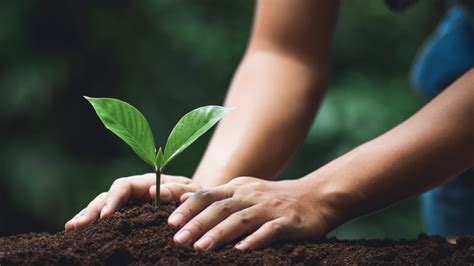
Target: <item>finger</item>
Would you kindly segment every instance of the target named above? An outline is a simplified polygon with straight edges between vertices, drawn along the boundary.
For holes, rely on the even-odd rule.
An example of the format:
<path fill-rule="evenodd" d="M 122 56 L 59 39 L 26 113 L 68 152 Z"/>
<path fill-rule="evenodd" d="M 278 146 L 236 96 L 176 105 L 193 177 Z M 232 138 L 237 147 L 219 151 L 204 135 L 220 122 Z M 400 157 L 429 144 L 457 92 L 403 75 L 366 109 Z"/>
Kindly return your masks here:
<path fill-rule="evenodd" d="M 168 188 L 162 186 L 161 184 L 160 193 L 160 200 L 164 202 L 169 202 L 171 197 L 171 193 Z M 149 192 L 149 193 L 151 200 L 155 200 L 156 196 L 156 186 L 154 185 L 150 187 Z"/>
<path fill-rule="evenodd" d="M 87 208 L 84 208 L 74 216 L 67 222 L 65 224 L 65 230 L 68 231 L 74 230 L 74 220 L 81 216 L 85 214 Z"/>
<path fill-rule="evenodd" d="M 174 240 L 177 245 L 191 245 L 205 233 L 232 214 L 248 207 L 253 204 L 240 198 L 230 198 L 214 202 L 183 226 L 183 228 L 175 235 Z"/>
<path fill-rule="evenodd" d="M 231 197 L 233 193 L 233 187 L 228 185 L 224 185 L 210 189 L 202 189 L 197 191 L 187 200 L 178 207 L 171 215 L 168 220 L 169 225 L 175 227 L 181 227 L 190 220 L 196 215 L 212 203 L 212 202 L 221 200 L 227 198 Z"/>
<path fill-rule="evenodd" d="M 168 188 L 164 187 L 161 187 L 164 185 L 161 185 L 160 192 L 160 200 L 164 202 L 172 201 L 170 200 L 171 196 L 171 193 Z M 151 200 L 155 200 L 156 196 L 156 186 L 151 186 L 149 191 Z"/>
<path fill-rule="evenodd" d="M 101 210 L 104 204 L 107 193 L 105 192 L 98 195 L 94 200 L 90 202 L 88 206 L 79 213 L 69 221 L 65 225 L 66 231 L 76 230 L 88 224 L 99 217 L 100 210 Z"/>
<path fill-rule="evenodd" d="M 199 188 L 197 184 L 191 183 L 185 184 L 175 183 L 169 183 L 161 185 L 160 194 L 160 195 L 164 201 L 170 201 L 179 200 L 179 199 L 184 193 L 191 192 L 195 192 L 200 189 Z M 163 192 L 165 194 L 162 194 L 162 190 Z"/>
<path fill-rule="evenodd" d="M 174 182 L 178 183 L 185 184 L 193 183 L 192 179 L 183 176 L 179 176 L 167 175 L 162 174 L 160 180 L 160 184 L 164 184 Z"/>
<path fill-rule="evenodd" d="M 149 190 L 149 194 L 150 198 L 152 201 L 155 200 L 156 196 L 156 185 L 154 185 L 150 187 Z"/>
<path fill-rule="evenodd" d="M 125 178 L 119 178 L 114 181 L 107 195 L 104 206 L 102 208 L 100 214 L 100 218 L 106 217 L 110 215 L 114 212 L 121 206 L 129 200 L 131 194 L 132 186 L 129 181 Z"/>
<path fill-rule="evenodd" d="M 154 174 L 144 174 L 146 175 L 133 176 L 125 178 L 120 178 L 115 180 L 110 188 L 104 205 L 101 211 L 100 216 L 102 218 L 109 216 L 131 199 L 141 200 L 146 201 L 150 200 L 148 189 L 151 185 L 155 183 Z"/>
<path fill-rule="evenodd" d="M 281 217 L 274 220 L 265 223 L 256 231 L 234 246 L 240 250 L 252 249 L 256 249 L 265 247 L 275 242 L 276 241 L 285 237 L 286 223 L 284 218 Z"/>
<path fill-rule="evenodd" d="M 188 199 L 188 198 L 194 194 L 193 192 L 186 192 L 188 193 L 184 193 L 183 196 L 182 194 L 179 200 L 181 203 L 182 203 Z"/>
<path fill-rule="evenodd" d="M 203 251 L 215 249 L 240 237 L 245 234 L 255 231 L 264 223 L 268 221 L 267 212 L 258 205 L 253 206 L 234 213 L 206 233 L 194 244 L 194 248 L 199 251 Z"/>

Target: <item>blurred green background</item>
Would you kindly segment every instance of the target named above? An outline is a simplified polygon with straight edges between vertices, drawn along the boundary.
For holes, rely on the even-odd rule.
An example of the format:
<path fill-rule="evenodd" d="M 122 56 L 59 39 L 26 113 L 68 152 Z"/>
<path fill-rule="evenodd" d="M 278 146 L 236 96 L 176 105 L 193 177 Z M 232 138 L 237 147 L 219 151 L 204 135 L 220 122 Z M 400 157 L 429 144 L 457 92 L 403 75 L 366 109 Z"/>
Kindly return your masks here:
<path fill-rule="evenodd" d="M 162 143 L 178 118 L 190 109 L 203 105 L 221 103 L 232 75 L 246 46 L 253 14 L 254 1 L 179 0 L 107 1 L 22 0 L 24 1 L 0 1 L 0 119 L 1 123 L 0 186 L 0 236 L 25 232 L 62 230 L 64 221 L 84 206 L 97 194 L 107 189 L 115 178 L 147 172 L 148 168 L 117 138 L 105 130 L 82 95 L 116 97 L 134 104 L 149 118 L 158 143 Z M 327 95 L 303 148 L 282 177 L 295 178 L 304 175 L 358 145 L 384 132 L 408 117 L 421 107 L 422 101 L 409 83 L 409 72 L 418 50 L 445 11 L 444 1 L 421 1 L 403 13 L 393 13 L 380 1 L 346 1 L 342 3 L 332 62 L 332 74 Z M 396 206 L 351 222 L 335 230 L 332 234 L 342 238 L 381 237 L 413 238 L 423 229 L 417 199 L 411 199 Z M 169 168 L 169 174 L 192 175 L 209 139 L 209 133 Z"/>

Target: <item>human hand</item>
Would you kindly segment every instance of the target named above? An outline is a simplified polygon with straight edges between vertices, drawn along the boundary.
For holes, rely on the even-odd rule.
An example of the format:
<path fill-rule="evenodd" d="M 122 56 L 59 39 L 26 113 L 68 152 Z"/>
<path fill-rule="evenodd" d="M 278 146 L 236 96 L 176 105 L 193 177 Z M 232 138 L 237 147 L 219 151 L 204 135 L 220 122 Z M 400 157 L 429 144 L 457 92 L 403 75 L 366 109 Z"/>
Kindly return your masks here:
<path fill-rule="evenodd" d="M 240 250 L 261 248 L 279 240 L 298 240 L 318 238 L 324 236 L 328 229 L 327 218 L 331 212 L 326 206 L 316 199 L 314 191 L 309 192 L 308 187 L 303 186 L 298 180 L 284 181 L 268 181 L 250 177 L 239 177 L 224 185 L 208 189 L 203 189 L 185 197 L 184 201 L 173 213 L 169 218 L 168 223 L 172 226 L 180 229 L 174 237 L 174 241 L 179 245 L 189 246 L 193 245 L 196 250 L 202 251 L 215 249 L 227 243 L 249 234 L 246 238 L 234 246 Z"/>
<path fill-rule="evenodd" d="M 100 194 L 93 200 L 81 211 L 69 221 L 65 225 L 65 230 L 69 231 L 81 228 L 98 218 L 103 218 L 109 216 L 130 200 L 149 202 L 153 201 L 156 197 L 155 180 L 155 173 L 127 177 L 116 179 L 111 186 L 108 192 L 104 192 Z M 167 202 L 184 198 L 189 193 L 199 190 L 201 186 L 192 180 L 188 178 L 180 176 L 162 175 L 161 178 L 160 197 L 162 202 Z"/>

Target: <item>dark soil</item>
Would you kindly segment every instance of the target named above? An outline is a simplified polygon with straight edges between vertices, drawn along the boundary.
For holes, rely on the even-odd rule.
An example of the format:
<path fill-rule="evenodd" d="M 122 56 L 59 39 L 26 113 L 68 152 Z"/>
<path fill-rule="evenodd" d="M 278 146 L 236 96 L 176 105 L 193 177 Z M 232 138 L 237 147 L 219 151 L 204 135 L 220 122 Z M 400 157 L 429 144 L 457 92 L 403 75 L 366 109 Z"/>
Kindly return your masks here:
<path fill-rule="evenodd" d="M 415 241 L 371 240 L 343 241 L 335 239 L 324 239 L 315 242 L 281 243 L 262 250 L 244 252 L 233 249 L 232 244 L 217 251 L 199 253 L 190 248 L 178 247 L 174 244 L 172 238 L 175 231 L 166 224 L 167 218 L 176 205 L 163 205 L 159 211 L 154 211 L 150 204 L 126 207 L 111 217 L 94 222 L 83 230 L 68 233 L 62 232 L 53 235 L 44 233 L 34 233 L 0 238 L 0 265 L 21 264 L 108 264 L 112 265 L 135 264 L 188 265 L 221 265 L 226 264 L 249 265 L 278 265 L 351 264 L 373 265 L 378 264 L 413 264 L 474 265 L 474 237 L 461 237 L 456 244 L 449 244 L 442 238 L 422 235 Z"/>

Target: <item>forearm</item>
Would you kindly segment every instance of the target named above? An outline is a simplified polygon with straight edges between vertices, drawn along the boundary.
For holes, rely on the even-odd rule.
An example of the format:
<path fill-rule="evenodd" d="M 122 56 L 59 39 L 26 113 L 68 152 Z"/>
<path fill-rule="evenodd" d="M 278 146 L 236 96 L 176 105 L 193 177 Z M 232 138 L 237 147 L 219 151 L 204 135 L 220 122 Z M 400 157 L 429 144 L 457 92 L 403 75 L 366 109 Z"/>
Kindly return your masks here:
<path fill-rule="evenodd" d="M 382 208 L 405 198 L 421 193 L 446 182 L 451 178 L 474 166 L 474 72 L 470 71 L 447 89 L 440 95 L 416 114 L 406 121 L 380 137 L 361 146 L 312 173 L 302 179 L 303 186 L 318 186 L 317 192 L 316 198 L 325 200 L 330 210 L 339 210 L 331 224 L 336 225 L 363 214 Z"/>
<path fill-rule="evenodd" d="M 226 105 L 237 109 L 220 123 L 194 176 L 195 180 L 205 186 L 223 184 L 235 177 L 246 175 L 269 179 L 274 178 L 283 168 L 303 141 L 322 96 L 327 74 L 327 68 L 334 29 L 337 16 L 338 1 L 330 0 L 311 1 L 259 0 L 257 5 L 255 19 L 248 51 L 235 76 L 226 100 Z"/>
<path fill-rule="evenodd" d="M 204 185 L 215 185 L 225 183 L 235 177 L 244 175 L 262 177 L 269 179 L 273 178 L 282 169 L 304 140 L 306 134 L 311 123 L 321 97 L 326 76 L 325 69 L 318 69 L 277 53 L 258 51 L 252 51 L 245 57 L 234 78 L 224 105 L 236 108 L 218 127 L 194 176 L 195 180 Z"/>

